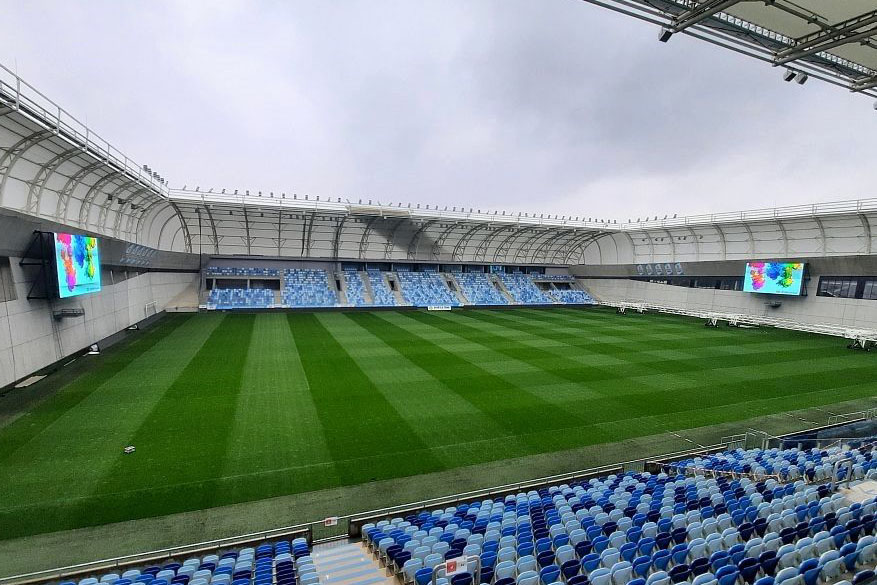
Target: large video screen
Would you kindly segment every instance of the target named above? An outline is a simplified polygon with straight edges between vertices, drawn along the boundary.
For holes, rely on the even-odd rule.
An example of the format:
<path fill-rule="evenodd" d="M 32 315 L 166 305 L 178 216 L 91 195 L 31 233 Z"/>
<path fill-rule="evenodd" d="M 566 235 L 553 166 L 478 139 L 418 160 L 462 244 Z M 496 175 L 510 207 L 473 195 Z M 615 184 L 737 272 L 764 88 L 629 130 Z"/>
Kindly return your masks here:
<path fill-rule="evenodd" d="M 54 233 L 55 255 L 59 294 L 60 298 L 66 298 L 100 291 L 101 287 L 100 268 L 100 259 L 97 239 L 89 236 L 58 233 Z"/>
<path fill-rule="evenodd" d="M 747 263 L 743 289 L 746 292 L 764 293 L 788 295 L 800 295 L 803 283 L 804 269 L 804 263 L 773 262 L 753 262 Z"/>

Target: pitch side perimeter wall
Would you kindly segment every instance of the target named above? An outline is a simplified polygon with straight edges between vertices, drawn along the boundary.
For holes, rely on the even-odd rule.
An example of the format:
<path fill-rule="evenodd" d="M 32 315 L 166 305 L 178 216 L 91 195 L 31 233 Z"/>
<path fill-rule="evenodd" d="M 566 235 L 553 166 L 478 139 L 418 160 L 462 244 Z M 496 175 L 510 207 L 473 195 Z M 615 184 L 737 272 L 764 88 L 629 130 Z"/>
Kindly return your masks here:
<path fill-rule="evenodd" d="M 146 305 L 155 302 L 155 310 L 159 311 L 197 279 L 197 274 L 185 273 L 146 272 L 125 278 L 126 272 L 107 270 L 102 271 L 103 288 L 100 292 L 70 299 L 50 301 L 42 300 L 27 300 L 26 296 L 33 280 L 18 263 L 18 258 L 10 258 L 9 271 L 2 271 L 4 288 L 13 290 L 17 299 L 0 302 L 0 387 L 22 378 L 146 318 Z M 57 320 L 52 316 L 55 310 L 84 309 L 84 315 Z M 111 284 L 108 279 L 122 280 Z M 4 282 L 11 276 L 12 283 Z"/>
<path fill-rule="evenodd" d="M 66 299 L 27 299 L 33 283 L 40 278 L 40 266 L 20 265 L 21 257 L 26 255 L 35 230 L 81 232 L 49 221 L 27 216 L 8 210 L 0 209 L 0 387 L 25 377 L 42 368 L 77 352 L 146 318 L 149 303 L 149 313 L 160 311 L 189 286 L 197 286 L 199 276 L 197 256 L 171 252 L 162 252 L 110 238 L 99 236 L 102 266 L 102 290 L 97 293 Z M 56 320 L 53 313 L 66 309 L 83 309 L 84 315 Z"/>
<path fill-rule="evenodd" d="M 789 258 L 788 261 L 803 261 L 808 263 L 807 296 L 784 296 L 725 290 L 694 288 L 632 280 L 637 274 L 635 265 L 594 266 L 578 266 L 571 269 L 580 283 L 599 299 L 639 301 L 695 310 L 710 310 L 791 319 L 805 322 L 877 329 L 877 300 L 835 298 L 816 296 L 820 276 L 877 276 L 877 256 L 847 256 L 821 258 Z M 746 261 L 723 261 L 719 262 L 695 262 L 683 263 L 685 274 L 689 276 L 743 277 Z M 780 306 L 771 306 L 774 301 L 780 302 Z"/>

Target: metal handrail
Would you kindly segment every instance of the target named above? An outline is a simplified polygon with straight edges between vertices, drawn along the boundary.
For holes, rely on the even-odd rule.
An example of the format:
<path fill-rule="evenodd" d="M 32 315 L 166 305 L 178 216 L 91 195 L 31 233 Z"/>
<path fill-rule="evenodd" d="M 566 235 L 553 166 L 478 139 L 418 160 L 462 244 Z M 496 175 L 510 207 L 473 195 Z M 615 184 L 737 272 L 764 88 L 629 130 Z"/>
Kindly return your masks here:
<path fill-rule="evenodd" d="M 40 571 L 0 578 L 0 584 L 12 584 L 21 585 L 59 579 L 144 563 L 216 551 L 223 549 L 237 547 L 278 538 L 300 535 L 312 541 L 311 523 L 275 529 L 231 537 L 128 555 Z"/>
<path fill-rule="evenodd" d="M 647 311 L 656 311 L 662 313 L 706 319 L 715 324 L 719 321 L 725 321 L 732 325 L 738 326 L 742 324 L 773 327 L 777 328 L 832 336 L 859 341 L 877 342 L 877 329 L 865 329 L 825 323 L 810 323 L 781 318 L 767 317 L 754 314 L 730 313 L 718 311 L 693 309 L 667 304 L 651 303 L 635 299 L 603 299 L 597 304 L 615 308 L 621 312 L 628 308 L 636 310 L 641 313 Z"/>
<path fill-rule="evenodd" d="M 768 479 L 773 479 L 780 483 L 785 483 L 779 474 L 774 474 L 750 472 L 742 472 L 719 470 L 703 467 L 683 465 L 672 465 L 665 465 L 669 470 L 674 470 L 678 473 L 682 473 L 686 475 L 699 475 L 716 477 L 723 476 L 730 477 L 731 479 L 748 478 L 754 481 L 762 481 Z"/>
<path fill-rule="evenodd" d="M 21 585 L 59 579 L 72 574 L 79 575 L 124 565 L 129 565 L 190 554 L 262 541 L 298 533 L 306 533 L 310 541 L 316 543 L 348 537 L 353 526 L 359 526 L 370 519 L 389 517 L 427 508 L 444 506 L 511 491 L 527 490 L 572 480 L 586 476 L 622 471 L 628 466 L 654 460 L 656 458 L 641 458 L 633 460 L 508 484 L 362 512 L 339 516 L 331 518 L 333 526 L 341 527 L 344 521 L 348 522 L 347 531 L 322 539 L 314 538 L 314 529 L 326 526 L 326 519 L 200 543 L 151 551 L 63 567 L 0 578 L 0 585 Z M 673 452 L 658 457 L 664 458 L 683 457 L 723 448 L 722 443 L 705 447 Z"/>
<path fill-rule="evenodd" d="M 160 182 L 150 173 L 83 123 L 70 113 L 4 65 L 0 64 L 0 97 L 12 107 L 74 145 L 82 148 L 85 152 L 127 174 L 153 189 L 158 194 L 167 197 L 169 192 L 168 187 Z"/>
<path fill-rule="evenodd" d="M 565 473 L 408 503 L 289 526 L 232 537 L 101 560 L 64 567 L 0 578 L 0 585 L 19 585 L 49 581 L 73 574 L 81 574 L 124 565 L 128 565 L 210 550 L 233 547 L 299 533 L 307 534 L 309 541 L 316 543 L 354 536 L 363 523 L 376 519 L 401 515 L 433 507 L 445 506 L 500 494 L 538 488 L 586 477 L 635 469 L 644 469 L 646 464 L 669 465 L 675 459 L 730 448 L 730 444 L 724 440 L 716 444 L 647 457 Z M 314 532 L 316 528 L 337 527 L 340 531 L 345 520 L 347 524 L 347 532 L 339 532 L 324 538 L 315 538 Z M 769 437 L 774 437 L 765 432 L 749 429 Z"/>
<path fill-rule="evenodd" d="M 734 223 L 861 213 L 868 211 L 877 211 L 877 198 L 860 199 L 738 211 L 629 222 L 579 220 L 568 217 L 538 217 L 534 214 L 492 211 L 443 210 L 398 204 L 362 203 L 340 198 L 312 198 L 265 196 L 245 193 L 234 194 L 195 190 L 172 189 L 169 194 L 174 200 L 207 204 L 222 204 L 287 208 L 327 212 L 443 219 L 450 220 L 488 222 L 492 224 L 529 225 L 545 227 L 587 228 L 609 232 L 625 232 L 653 228 L 682 227 L 723 223 Z"/>
<path fill-rule="evenodd" d="M 840 483 L 837 478 L 842 466 L 846 465 L 848 469 L 845 479 L 845 482 L 848 488 L 852 480 L 853 470 L 853 460 L 850 458 L 844 458 L 836 461 L 833 466 L 832 479 L 830 485 L 830 491 L 834 492 L 838 484 Z"/>

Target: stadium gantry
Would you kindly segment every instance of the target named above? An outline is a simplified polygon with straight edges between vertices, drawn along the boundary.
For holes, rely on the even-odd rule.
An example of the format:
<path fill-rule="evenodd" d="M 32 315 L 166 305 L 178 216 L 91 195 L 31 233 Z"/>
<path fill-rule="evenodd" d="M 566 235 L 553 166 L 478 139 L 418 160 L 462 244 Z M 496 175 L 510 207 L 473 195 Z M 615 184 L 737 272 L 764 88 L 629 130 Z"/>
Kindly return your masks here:
<path fill-rule="evenodd" d="M 745 55 L 783 69 L 783 80 L 802 84 L 813 77 L 870 97 L 877 97 L 877 8 L 869 1 L 834 2 L 821 0 L 582 0 L 589 3 L 656 25 L 659 41 L 668 42 L 674 34 L 684 34 Z"/>

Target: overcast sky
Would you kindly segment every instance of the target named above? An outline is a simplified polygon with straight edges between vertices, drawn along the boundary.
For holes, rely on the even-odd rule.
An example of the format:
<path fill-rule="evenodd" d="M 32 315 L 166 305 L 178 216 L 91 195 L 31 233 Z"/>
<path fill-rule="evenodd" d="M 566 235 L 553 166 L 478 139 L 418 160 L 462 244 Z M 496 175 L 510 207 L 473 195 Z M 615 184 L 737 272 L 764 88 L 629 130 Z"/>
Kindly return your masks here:
<path fill-rule="evenodd" d="M 681 35 L 659 44 L 654 26 L 575 0 L 297 0 L 285 2 L 33 1 L 4 1 L 0 60 L 83 121 L 122 151 L 168 178 L 172 187 L 193 186 L 291 193 L 628 219 L 642 215 L 691 214 L 876 196 L 877 116 L 869 99 L 814 80 L 802 86 L 782 82 L 780 70 Z"/>

